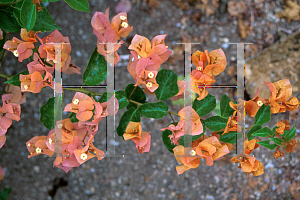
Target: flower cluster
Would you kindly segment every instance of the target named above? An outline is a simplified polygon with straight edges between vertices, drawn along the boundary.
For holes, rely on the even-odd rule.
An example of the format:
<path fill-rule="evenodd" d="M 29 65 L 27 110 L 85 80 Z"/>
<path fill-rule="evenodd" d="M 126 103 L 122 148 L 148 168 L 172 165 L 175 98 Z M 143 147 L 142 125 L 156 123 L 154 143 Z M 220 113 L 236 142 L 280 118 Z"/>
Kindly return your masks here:
<path fill-rule="evenodd" d="M 142 86 L 146 89 L 143 90 L 151 95 L 159 86 L 156 81 L 156 77 L 162 63 L 163 63 L 168 59 L 172 52 L 168 48 L 165 44 L 165 39 L 166 35 L 159 35 L 153 38 L 151 42 L 145 37 L 136 34 L 132 40 L 131 44 L 128 48 L 132 50 L 129 58 L 129 62 L 127 68 L 130 74 L 135 80 L 135 86 Z"/>
<path fill-rule="evenodd" d="M 130 121 L 126 128 L 125 132 L 123 136 L 125 141 L 131 139 L 136 145 L 138 152 L 139 153 L 150 152 L 151 138 L 150 132 L 142 132 L 142 126 L 140 122 L 134 122 Z"/>
<path fill-rule="evenodd" d="M 102 55 L 107 59 L 107 55 L 111 53 L 114 53 L 114 65 L 115 65 L 119 62 L 120 58 L 120 57 L 117 52 L 117 51 L 123 42 L 122 40 L 118 42 L 122 36 L 122 38 L 123 38 L 127 37 L 129 33 L 133 30 L 133 27 L 130 27 L 127 20 L 127 13 L 125 12 L 119 13 L 118 15 L 114 16 L 111 22 L 109 20 L 109 9 L 108 9 L 104 12 L 106 13 L 100 12 L 96 12 L 93 17 L 91 21 L 91 24 L 93 28 L 93 33 L 97 36 L 98 40 L 97 43 L 98 53 Z M 107 44 L 105 43 L 110 43 L 114 44 L 112 49 L 107 49 L 109 48 Z"/>
<path fill-rule="evenodd" d="M 0 109 L 0 149 L 5 144 L 6 138 L 5 134 L 12 123 L 12 120 L 16 121 L 20 121 L 21 108 L 20 104 L 22 104 L 26 102 L 26 94 L 22 93 L 19 87 L 11 85 L 7 85 L 6 88 L 7 94 L 2 95 L 2 101 L 3 105 Z"/>
<path fill-rule="evenodd" d="M 77 91 L 71 103 L 67 104 L 64 111 L 76 113 L 77 122 L 72 123 L 69 117 L 61 121 L 58 121 L 54 129 L 49 132 L 48 136 L 38 136 L 34 137 L 26 143 L 28 151 L 30 152 L 29 158 L 41 154 L 52 156 L 54 152 L 59 153 L 54 162 L 54 166 L 63 169 L 66 173 L 74 167 L 78 167 L 83 163 L 91 158 L 96 157 L 100 160 L 104 158 L 105 154 L 102 150 L 97 149 L 93 144 L 93 140 L 98 130 L 98 124 L 108 115 L 115 115 L 118 111 L 119 106 L 117 100 L 114 96 L 106 102 L 100 103 L 87 95 Z M 114 105 L 115 111 L 113 114 L 109 109 L 110 105 Z"/>
<path fill-rule="evenodd" d="M 210 86 L 211 84 L 215 82 L 214 76 L 218 75 L 225 70 L 227 63 L 225 55 L 222 49 L 220 48 L 221 49 L 214 50 L 208 53 L 207 49 L 206 51 L 202 52 L 198 50 L 194 53 L 192 55 L 192 61 L 195 66 L 196 66 L 196 70 L 193 70 L 191 74 L 192 78 L 192 90 L 199 95 L 198 100 L 200 100 L 204 98 L 208 95 L 208 91 L 206 90 L 206 86 Z"/>

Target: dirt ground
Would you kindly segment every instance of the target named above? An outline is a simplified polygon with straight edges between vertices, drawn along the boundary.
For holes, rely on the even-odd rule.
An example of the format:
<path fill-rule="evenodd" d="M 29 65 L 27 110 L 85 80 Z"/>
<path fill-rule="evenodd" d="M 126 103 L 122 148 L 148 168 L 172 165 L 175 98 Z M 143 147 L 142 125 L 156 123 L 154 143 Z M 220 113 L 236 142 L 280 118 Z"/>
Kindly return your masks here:
<path fill-rule="evenodd" d="M 85 200 L 108 199 L 185 199 L 207 199 L 211 200 L 224 199 L 260 199 L 267 200 L 300 199 L 300 153 L 299 141 L 300 137 L 299 116 L 297 112 L 274 115 L 268 126 L 273 127 L 279 119 L 290 119 L 290 124 L 296 124 L 298 144 L 292 153 L 288 153 L 283 157 L 276 160 L 273 156 L 273 151 L 262 148 L 254 151 L 255 157 L 265 165 L 265 173 L 257 177 L 250 175 L 247 180 L 246 174 L 229 161 L 231 157 L 236 155 L 234 152 L 210 166 L 206 166 L 204 159 L 198 168 L 189 170 L 182 175 L 178 176 L 175 168 L 178 164 L 173 155 L 167 151 L 162 142 L 160 129 L 166 127 L 171 121 L 169 115 L 160 120 L 142 119 L 143 130 L 151 132 L 151 149 L 149 153 L 138 154 L 133 142 L 117 138 L 116 150 L 120 155 L 124 154 L 125 158 L 106 158 L 100 161 L 93 159 L 67 173 L 60 169 L 52 167 L 54 159 L 44 156 L 38 156 L 28 159 L 28 153 L 25 143 L 34 136 L 48 134 L 49 130 L 43 126 L 39 119 L 39 108 L 46 103 L 48 98 L 54 95 L 49 87 L 38 94 L 27 94 L 27 103 L 22 105 L 21 121 L 14 123 L 6 134 L 7 138 L 6 144 L 0 151 L 0 164 L 6 169 L 6 174 L 0 185 L 0 189 L 9 186 L 13 189 L 9 199 L 23 200 L 42 199 L 68 200 L 79 199 Z M 219 9 L 215 8 L 209 0 L 209 8 L 195 0 L 164 0 L 160 1 L 152 0 L 131 0 L 132 7 L 128 15 L 128 23 L 135 28 L 125 41 L 119 52 L 124 58 L 116 68 L 116 90 L 124 89 L 126 85 L 134 81 L 127 71 L 127 62 L 126 57 L 129 53 L 128 46 L 135 33 L 151 39 L 158 34 L 167 34 L 166 42 L 174 54 L 160 68 L 170 69 L 183 76 L 184 72 L 184 58 L 182 45 L 175 43 L 190 42 L 198 42 L 202 44 L 193 46 L 194 50 L 211 50 L 222 48 L 225 53 L 228 63 L 226 70 L 216 78 L 216 85 L 236 85 L 236 45 L 228 44 L 242 42 L 254 44 L 246 47 L 245 54 L 249 59 L 278 41 L 300 30 L 299 21 L 288 22 L 284 19 L 275 18 L 275 13 L 282 10 L 286 1 L 282 0 L 269 1 L 261 0 L 245 0 L 247 7 L 242 13 L 243 28 L 248 38 L 242 39 L 240 34 L 238 17 L 231 16 L 224 7 L 226 0 L 219 0 Z M 81 68 L 83 72 L 90 56 L 94 49 L 97 41 L 96 37 L 92 32 L 91 19 L 96 10 L 104 12 L 108 6 L 110 10 L 110 18 L 115 15 L 115 7 L 119 1 L 91 0 L 90 5 L 90 14 L 73 10 L 63 1 L 50 3 L 47 7 L 64 36 L 69 36 L 72 47 L 72 62 Z M 27 69 L 25 63 L 18 63 L 11 53 L 6 53 L 0 72 L 12 75 Z M 222 94 L 227 93 L 232 100 L 236 98 L 233 88 L 216 88 L 209 91 L 219 101 Z M 103 120 L 95 140 L 95 146 L 101 149 L 105 149 L 105 124 Z M 81 75 L 65 75 L 63 79 L 63 84 L 82 84 Z M 171 105 L 171 101 L 166 101 L 171 111 L 177 112 L 183 107 Z M 68 92 L 64 100 L 65 104 L 70 102 L 75 92 Z M 116 122 L 120 119 L 122 112 L 117 113 Z M 246 124 L 254 123 L 252 119 L 246 119 Z M 148 101 L 155 101 L 154 97 L 148 97 Z M 1 78 L 1 86 L 5 79 Z M 215 13 L 210 15 L 212 9 Z"/>

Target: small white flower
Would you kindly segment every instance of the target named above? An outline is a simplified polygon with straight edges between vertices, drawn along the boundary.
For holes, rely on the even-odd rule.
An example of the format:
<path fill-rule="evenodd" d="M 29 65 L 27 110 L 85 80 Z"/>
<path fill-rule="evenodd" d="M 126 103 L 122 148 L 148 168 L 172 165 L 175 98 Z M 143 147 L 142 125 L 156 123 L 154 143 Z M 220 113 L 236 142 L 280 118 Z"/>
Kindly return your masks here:
<path fill-rule="evenodd" d="M 128 23 L 124 22 L 123 21 L 121 25 L 123 28 L 127 28 L 128 27 Z"/>
<path fill-rule="evenodd" d="M 152 87 L 152 83 L 150 82 L 149 82 L 145 85 L 149 88 Z"/>
<path fill-rule="evenodd" d="M 126 20 L 127 17 L 123 15 L 121 15 L 120 18 L 122 20 Z"/>
<path fill-rule="evenodd" d="M 195 150 L 191 150 L 189 154 L 192 156 L 195 156 L 196 154 Z"/>
<path fill-rule="evenodd" d="M 57 61 L 55 60 L 52 61 L 55 63 L 57 63 Z"/>
<path fill-rule="evenodd" d="M 24 89 L 27 90 L 29 88 L 28 85 L 24 85 Z"/>
<path fill-rule="evenodd" d="M 202 69 L 202 67 L 198 67 L 197 69 L 201 71 Z"/>
<path fill-rule="evenodd" d="M 257 101 L 257 105 L 260 106 L 264 105 L 263 104 L 262 101 Z"/>
<path fill-rule="evenodd" d="M 15 57 L 18 57 L 19 56 L 17 50 L 16 50 L 13 52 Z"/>
<path fill-rule="evenodd" d="M 154 74 L 155 73 L 152 72 L 148 73 L 148 77 L 151 78 L 155 77 L 154 76 Z"/>
<path fill-rule="evenodd" d="M 36 149 L 36 153 L 38 153 L 38 154 L 42 152 L 42 149 L 38 147 Z"/>
<path fill-rule="evenodd" d="M 51 140 L 53 139 L 49 138 L 49 144 L 51 145 L 53 141 Z"/>
<path fill-rule="evenodd" d="M 86 160 L 87 158 L 87 154 L 83 153 L 82 153 L 80 157 L 82 160 Z"/>
<path fill-rule="evenodd" d="M 77 100 L 76 98 L 73 102 L 73 104 L 77 105 L 79 102 L 78 98 Z"/>
<path fill-rule="evenodd" d="M 63 126 L 63 124 L 58 124 L 57 126 L 60 130 Z"/>

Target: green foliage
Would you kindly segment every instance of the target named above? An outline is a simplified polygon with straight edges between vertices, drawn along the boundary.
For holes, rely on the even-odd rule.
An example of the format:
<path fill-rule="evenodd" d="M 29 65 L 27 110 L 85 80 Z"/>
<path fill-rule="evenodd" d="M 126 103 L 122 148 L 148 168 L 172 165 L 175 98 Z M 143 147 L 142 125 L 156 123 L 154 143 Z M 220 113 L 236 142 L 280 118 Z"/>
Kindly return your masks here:
<path fill-rule="evenodd" d="M 265 137 L 269 136 L 273 136 L 273 133 L 271 129 L 267 127 L 265 127 L 263 128 L 258 130 L 251 134 L 252 136 Z"/>
<path fill-rule="evenodd" d="M 13 13 L 8 11 L 9 10 L 0 10 L 0 27 L 2 31 L 9 32 L 13 32 L 17 33 L 21 31 L 20 30 L 21 28 L 16 19 L 13 15 Z"/>
<path fill-rule="evenodd" d="M 71 122 L 74 123 L 79 121 L 76 117 L 76 113 L 74 113 L 72 112 L 69 116 L 68 118 L 70 118 Z"/>
<path fill-rule="evenodd" d="M 205 116 L 211 112 L 211 111 L 215 109 L 216 105 L 216 101 L 215 97 L 209 94 L 204 98 L 205 99 L 199 100 L 195 99 L 193 103 L 192 108 L 198 113 L 199 117 L 201 117 Z"/>
<path fill-rule="evenodd" d="M 90 12 L 89 9 L 89 4 L 87 0 L 65 0 L 66 3 L 72 8 L 79 11 Z"/>
<path fill-rule="evenodd" d="M 33 28 L 31 29 L 34 31 L 38 31 L 45 32 L 52 31 L 56 29 L 60 30 L 62 29 L 58 27 L 52 17 L 49 13 L 45 6 L 42 4 L 41 3 L 42 11 L 37 12 L 36 21 L 36 22 Z"/>
<path fill-rule="evenodd" d="M 251 140 L 255 138 L 252 136 L 253 133 L 261 129 L 261 125 L 260 124 L 256 124 L 252 126 L 251 129 L 247 132 L 247 136 L 248 140 Z"/>
<path fill-rule="evenodd" d="M 149 118 L 159 119 L 162 118 L 167 115 L 168 108 L 167 104 L 162 101 L 158 101 L 160 102 L 152 103 L 144 103 L 143 105 L 139 106 L 138 110 L 139 110 L 142 116 Z"/>
<path fill-rule="evenodd" d="M 282 139 L 278 138 L 271 138 L 269 139 L 275 143 L 275 144 L 280 145 L 281 145 L 282 142 L 284 142 Z"/>
<path fill-rule="evenodd" d="M 44 125 L 46 127 L 51 130 L 52 129 L 54 128 L 54 111 L 55 97 L 53 97 L 48 99 L 47 103 L 42 106 L 41 105 L 40 112 L 40 120 Z"/>
<path fill-rule="evenodd" d="M 87 66 L 84 72 L 82 77 L 83 79 L 83 84 L 86 85 L 91 85 L 89 86 L 97 85 L 104 81 L 106 79 L 107 75 L 107 63 L 103 55 L 99 54 L 97 51 L 97 47 L 96 47 L 90 58 Z"/>
<path fill-rule="evenodd" d="M 290 141 L 294 136 L 295 138 L 296 132 L 295 125 L 293 125 L 293 128 L 289 131 L 287 133 L 284 137 L 285 142 L 286 141 Z"/>
<path fill-rule="evenodd" d="M 4 189 L 0 191 L 0 200 L 7 200 L 9 197 L 10 192 L 11 194 L 11 188 L 4 188 Z"/>
<path fill-rule="evenodd" d="M 123 137 L 123 133 L 124 134 L 128 124 L 129 124 L 130 121 L 135 122 L 140 122 L 140 112 L 137 110 L 133 108 L 131 108 L 127 110 L 129 111 L 124 112 L 119 122 L 119 124 L 117 128 L 117 133 L 118 135 Z"/>
<path fill-rule="evenodd" d="M 125 108 L 129 103 L 127 98 L 126 96 L 126 92 L 122 90 L 118 90 L 120 91 L 115 92 L 115 97 L 117 98 L 119 105 L 119 110 L 121 110 Z M 101 97 L 99 100 L 100 103 L 106 102 L 107 100 L 107 92 L 105 92 Z M 109 95 L 109 99 L 110 99 L 112 95 Z"/>
<path fill-rule="evenodd" d="M 27 75 L 29 74 L 28 70 L 26 70 L 24 71 L 19 73 L 13 76 L 8 80 L 4 83 L 10 84 L 15 86 L 19 86 L 20 88 L 21 84 L 21 83 L 19 79 L 21 73 L 23 75 Z"/>
<path fill-rule="evenodd" d="M 36 21 L 36 5 L 33 4 L 32 0 L 23 0 L 23 3 L 20 12 L 20 21 L 27 30 L 31 30 L 33 28 Z"/>
<path fill-rule="evenodd" d="M 234 110 L 235 109 L 233 109 L 229 106 L 229 102 L 231 101 L 229 97 L 225 94 L 223 94 L 220 100 L 220 108 L 221 116 L 224 117 L 229 117 L 233 114 Z"/>
<path fill-rule="evenodd" d="M 269 105 L 267 106 L 263 104 L 259 109 L 256 114 L 255 117 L 255 124 L 259 124 L 262 125 L 270 121 L 271 117 L 271 110 Z"/>
<path fill-rule="evenodd" d="M 270 140 L 262 140 L 264 141 L 256 142 L 259 144 L 271 150 L 273 150 L 279 145 L 275 144 L 269 144 Z"/>
<path fill-rule="evenodd" d="M 223 132 L 221 132 L 220 137 L 219 141 L 220 139 L 220 141 L 225 143 L 236 144 L 236 141 L 242 138 L 242 134 L 240 133 L 238 133 L 234 131 L 229 131 L 231 132 L 225 133 L 226 134 L 222 135 Z"/>
<path fill-rule="evenodd" d="M 207 126 L 207 128 L 213 131 L 220 131 L 221 129 L 225 129 L 225 128 L 227 124 L 228 119 L 225 118 L 220 116 L 214 116 L 210 117 L 205 120 L 204 121 L 205 126 Z"/>
<path fill-rule="evenodd" d="M 156 80 L 159 85 L 159 86 L 154 92 L 158 100 L 165 100 L 170 98 L 178 94 L 179 90 L 179 88 L 177 84 L 177 79 L 178 75 L 171 70 L 170 70 L 163 69 L 159 71 L 157 75 Z"/>
<path fill-rule="evenodd" d="M 128 84 L 125 89 L 126 94 L 127 98 L 128 98 L 131 94 L 130 101 L 131 100 L 137 101 L 137 102 L 141 103 L 145 103 L 146 101 L 146 96 L 142 89 L 141 88 L 137 86 L 135 90 L 134 89 L 135 88 L 134 84 Z M 137 105 L 132 103 L 128 103 L 130 104 L 127 107 L 127 109 L 132 108 L 130 107 L 137 108 Z M 131 96 L 132 91 L 134 90 L 133 94 Z"/>

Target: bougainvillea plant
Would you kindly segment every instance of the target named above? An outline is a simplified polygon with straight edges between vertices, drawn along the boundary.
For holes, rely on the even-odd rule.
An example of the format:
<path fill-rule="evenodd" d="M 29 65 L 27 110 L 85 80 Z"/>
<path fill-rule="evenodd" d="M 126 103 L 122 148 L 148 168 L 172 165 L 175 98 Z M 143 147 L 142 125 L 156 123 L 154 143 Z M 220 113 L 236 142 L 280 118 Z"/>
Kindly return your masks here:
<path fill-rule="evenodd" d="M 54 97 L 49 99 L 46 104 L 41 107 L 41 121 L 50 131 L 41 136 L 35 136 L 26 143 L 30 158 L 37 155 L 44 154 L 50 156 L 55 155 L 55 144 L 61 142 L 61 156 L 57 156 L 52 166 L 60 168 L 67 172 L 94 157 L 100 160 L 106 157 L 106 152 L 95 147 L 93 143 L 98 127 L 102 120 L 108 117 L 110 104 L 114 106 L 114 115 L 125 109 L 116 129 L 117 134 L 125 140 L 132 140 L 138 152 L 143 153 L 149 152 L 151 148 L 151 133 L 144 131 L 141 122 L 141 117 L 159 119 L 170 115 L 172 120 L 170 124 L 161 129 L 163 142 L 167 150 L 171 152 L 180 165 L 176 167 L 177 173 L 181 174 L 190 169 L 198 167 L 202 159 L 206 160 L 206 165 L 211 166 L 216 161 L 233 150 L 233 146 L 242 138 L 243 148 L 239 155 L 232 157 L 231 161 L 239 164 L 243 171 L 258 176 L 264 173 L 263 163 L 254 157 L 253 151 L 261 146 L 272 150 L 277 149 L 274 153 L 275 158 L 283 156 L 285 151 L 290 153 L 295 145 L 294 137 L 296 133 L 295 125 L 291 126 L 287 120 L 278 121 L 277 125 L 272 129 L 262 126 L 270 121 L 272 114 L 296 110 L 300 102 L 296 97 L 292 97 L 292 86 L 288 79 L 279 80 L 273 83 L 265 82 L 271 93 L 268 99 L 260 98 L 258 89 L 253 99 L 246 101 L 240 99 L 236 103 L 224 94 L 220 100 L 220 113 L 203 119 L 216 108 L 216 98 L 209 93 L 207 88 L 216 82 L 215 77 L 224 71 L 227 65 L 226 56 L 221 48 L 209 52 L 198 50 L 192 54 L 193 69 L 191 75 L 192 92 L 197 93 L 197 98 L 193 100 L 192 105 L 183 107 L 178 113 L 171 112 L 164 101 L 169 99 L 174 100 L 184 98 L 186 88 L 185 81 L 178 80 L 178 75 L 171 70 L 161 69 L 161 64 L 167 61 L 172 53 L 165 44 L 167 34 L 154 36 L 151 41 L 146 37 L 135 34 L 129 47 L 130 51 L 129 62 L 127 68 L 134 81 L 122 90 L 116 91 L 111 96 L 106 92 L 102 94 L 80 88 L 71 90 L 76 92 L 71 102 L 64 107 L 64 112 L 71 112 L 68 118 L 58 121 L 54 121 Z M 51 17 L 40 2 L 23 0 L 14 4 L 10 3 L 2 4 L 6 9 L 0 11 L 14 14 L 6 16 L 5 20 L 1 18 L 1 61 L 6 50 L 12 52 L 17 58 L 19 62 L 30 60 L 27 64 L 28 69 L 13 76 L 2 74 L 0 76 L 7 78 L 5 92 L 2 96 L 2 105 L 0 109 L 0 149 L 4 144 L 6 140 L 5 135 L 12 122 L 20 120 L 21 104 L 25 102 L 27 93 L 39 93 L 43 88 L 54 89 L 53 75 L 57 61 L 55 59 L 55 43 L 61 43 L 61 72 L 67 74 L 82 73 L 80 68 L 71 63 L 71 45 L 68 37 L 61 34 Z M 117 52 L 123 43 L 122 38 L 127 37 L 134 28 L 128 24 L 127 13 L 120 13 L 109 20 L 109 9 L 104 12 L 96 12 L 91 20 L 93 32 L 97 37 L 96 47 L 83 74 L 82 78 L 84 85 L 97 85 L 106 80 L 107 76 L 107 58 L 112 52 L 114 65 L 118 64 L 120 57 Z M 244 120 L 246 114 L 256 120 L 247 133 L 247 139 L 241 137 L 242 128 L 239 124 Z M 36 21 L 34 22 L 23 15 L 25 11 L 34 13 Z M 146 94 L 155 96 L 158 101 L 153 103 L 146 102 Z M 186 146 L 184 141 L 187 132 L 187 128 L 191 137 L 191 145 Z M 20 39 L 14 37 L 10 40 L 7 32 L 20 32 Z M 186 114 L 189 110 L 191 114 L 190 127 L 186 126 Z M 89 11 L 77 7 L 72 0 L 65 1 L 74 8 L 84 11 Z M 48 36 L 41 38 L 39 32 L 52 31 Z M 57 141 L 55 135 L 58 131 L 62 133 L 61 141 Z M 179 122 L 174 121 L 172 115 L 180 116 Z M 113 49 L 107 48 L 109 43 L 115 44 Z M 207 134 L 207 129 L 212 130 L 211 134 Z M 49 18 L 39 18 L 40 14 Z M 69 90 L 64 86 L 63 90 Z"/>

